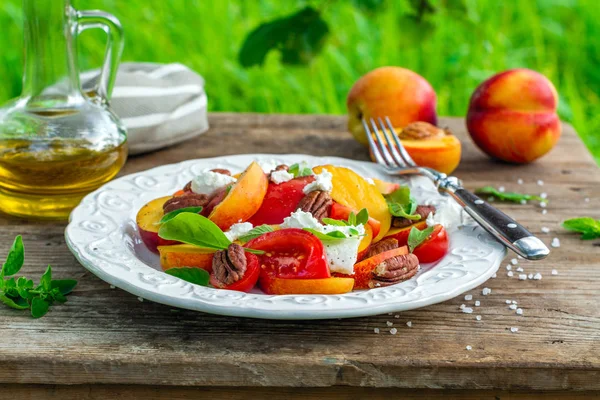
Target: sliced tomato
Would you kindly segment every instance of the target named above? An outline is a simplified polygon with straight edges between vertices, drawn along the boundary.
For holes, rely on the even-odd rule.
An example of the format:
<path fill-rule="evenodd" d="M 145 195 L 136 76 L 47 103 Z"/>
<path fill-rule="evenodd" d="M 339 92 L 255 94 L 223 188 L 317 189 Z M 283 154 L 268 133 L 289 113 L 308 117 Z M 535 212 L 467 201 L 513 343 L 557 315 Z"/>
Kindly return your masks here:
<path fill-rule="evenodd" d="M 259 281 L 261 287 L 270 278 L 293 279 L 314 279 L 327 278 L 331 276 L 328 267 L 322 242 L 315 236 L 309 232 L 299 229 L 284 229 L 267 233 L 246 243 L 247 248 L 264 251 L 266 254 L 259 255 L 261 270 Z"/>
<path fill-rule="evenodd" d="M 298 204 L 304 196 L 303 190 L 306 185 L 314 181 L 314 176 L 308 176 L 293 179 L 289 181 L 278 184 L 270 182 L 268 186 L 267 191 L 262 204 L 258 211 L 250 218 L 249 222 L 256 226 L 266 224 L 273 225 L 282 223 L 285 217 L 287 217 L 296 210 Z"/>
<path fill-rule="evenodd" d="M 418 258 L 421 263 L 430 263 L 435 262 L 442 258 L 448 251 L 449 244 L 447 232 L 443 226 L 439 224 L 436 224 L 430 236 L 413 250 L 413 254 Z"/>
<path fill-rule="evenodd" d="M 223 285 L 215 278 L 214 273 L 211 273 L 209 282 L 213 287 L 223 289 L 245 292 L 249 292 L 257 283 L 260 273 L 260 265 L 258 257 L 256 255 L 249 253 L 245 253 L 247 264 L 246 272 L 241 279 L 229 285 Z"/>
<path fill-rule="evenodd" d="M 330 214 L 330 218 L 338 220 L 347 220 L 351 212 L 357 213 L 361 210 L 354 210 L 349 207 L 340 204 L 336 202 L 334 202 L 331 207 Z M 369 217 L 368 223 L 372 230 L 372 235 L 374 238 L 378 236 L 380 232 L 381 228 L 381 223 L 377 220 L 371 217 Z"/>

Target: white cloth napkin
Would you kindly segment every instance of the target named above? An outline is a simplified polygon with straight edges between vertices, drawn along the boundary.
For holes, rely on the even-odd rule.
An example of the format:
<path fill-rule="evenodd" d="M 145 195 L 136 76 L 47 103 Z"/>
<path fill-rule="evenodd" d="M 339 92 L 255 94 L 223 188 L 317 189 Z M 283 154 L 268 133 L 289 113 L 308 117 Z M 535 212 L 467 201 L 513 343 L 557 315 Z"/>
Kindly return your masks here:
<path fill-rule="evenodd" d="M 208 129 L 207 112 L 207 98 L 204 88 L 204 79 L 194 71 L 179 63 L 169 64 L 145 63 L 122 63 L 119 68 L 111 100 L 109 105 L 121 119 L 128 131 L 128 143 L 130 154 L 138 154 L 151 151 L 168 146 L 204 133 Z M 97 81 L 99 70 L 84 72 L 81 76 L 82 87 L 86 90 L 92 89 Z"/>

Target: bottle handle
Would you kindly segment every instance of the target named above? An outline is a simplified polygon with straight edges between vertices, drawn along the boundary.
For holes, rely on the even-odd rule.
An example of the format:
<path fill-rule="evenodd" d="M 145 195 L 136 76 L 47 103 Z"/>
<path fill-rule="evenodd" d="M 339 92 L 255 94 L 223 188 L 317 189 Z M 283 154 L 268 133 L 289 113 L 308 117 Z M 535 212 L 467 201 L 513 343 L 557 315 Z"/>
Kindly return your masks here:
<path fill-rule="evenodd" d="M 120 59 L 123 51 L 124 43 L 123 30 L 120 21 L 114 16 L 108 13 L 97 10 L 88 10 L 84 11 L 76 11 L 77 35 L 85 30 L 93 28 L 99 28 L 104 30 L 107 34 L 107 45 L 104 60 L 98 82 L 96 87 L 86 94 L 92 98 L 99 97 L 102 102 L 108 102 L 111 97 Z"/>

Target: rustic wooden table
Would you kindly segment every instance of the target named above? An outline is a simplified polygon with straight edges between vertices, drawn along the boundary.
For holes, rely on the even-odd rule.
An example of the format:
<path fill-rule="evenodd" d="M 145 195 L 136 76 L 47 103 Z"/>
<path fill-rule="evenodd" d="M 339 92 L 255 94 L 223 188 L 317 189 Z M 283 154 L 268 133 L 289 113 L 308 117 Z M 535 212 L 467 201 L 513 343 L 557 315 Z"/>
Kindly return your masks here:
<path fill-rule="evenodd" d="M 65 305 L 57 306 L 43 319 L 34 320 L 24 313 L 0 306 L 0 398 L 62 397 L 84 398 L 95 393 L 98 398 L 190 398 L 224 396 L 228 398 L 268 397 L 272 399 L 298 397 L 339 398 L 388 398 L 402 394 L 416 398 L 434 398 L 444 394 L 469 398 L 500 397 L 512 390 L 511 398 L 522 398 L 529 391 L 599 391 L 600 383 L 600 241 L 583 241 L 559 228 L 564 218 L 587 215 L 600 219 L 600 172 L 572 128 L 566 125 L 558 146 L 552 153 L 532 165 L 516 166 L 491 161 L 471 144 L 461 118 L 445 118 L 440 124 L 449 126 L 463 142 L 463 160 L 457 174 L 471 190 L 487 184 L 530 193 L 547 192 L 550 200 L 545 216 L 538 205 L 497 204 L 549 243 L 555 236 L 562 242 L 545 261 L 518 263 L 528 273 L 540 272 L 544 279 L 519 281 L 516 275 L 508 278 L 505 266 L 514 255 L 509 254 L 495 278 L 469 293 L 482 304 L 471 314 L 461 313 L 462 296 L 447 302 L 400 314 L 341 320 L 309 321 L 268 321 L 209 315 L 142 301 L 122 290 L 114 290 L 80 266 L 66 247 L 63 236 L 65 223 L 25 221 L 0 214 L 0 254 L 3 258 L 16 234 L 23 234 L 26 248 L 25 274 L 39 276 L 47 264 L 53 265 L 56 277 L 75 277 L 80 283 Z M 236 114 L 211 114 L 211 130 L 203 136 L 153 154 L 130 158 L 122 174 L 194 158 L 256 152 L 331 155 L 367 160 L 367 151 L 349 137 L 343 117 Z M 504 301 L 517 300 L 525 315 L 516 315 Z M 588 393 L 554 394 L 559 398 L 578 398 Z M 399 329 L 397 335 L 390 335 L 387 320 Z M 492 289 L 491 295 L 481 296 L 483 285 Z M 480 389 L 485 392 L 454 392 L 460 390 Z M 540 232 L 543 226 L 550 228 L 550 234 Z M 518 333 L 511 333 L 510 327 L 519 327 Z"/>

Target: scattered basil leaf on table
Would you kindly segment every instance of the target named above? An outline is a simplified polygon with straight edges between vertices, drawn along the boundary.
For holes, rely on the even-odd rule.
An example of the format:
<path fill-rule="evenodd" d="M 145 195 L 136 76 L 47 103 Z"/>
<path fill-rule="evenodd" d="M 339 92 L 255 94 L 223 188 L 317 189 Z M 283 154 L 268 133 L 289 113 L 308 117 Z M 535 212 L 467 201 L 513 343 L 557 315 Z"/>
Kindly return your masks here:
<path fill-rule="evenodd" d="M 243 243 L 245 243 L 262 235 L 271 232 L 275 230 L 269 225 L 264 224 L 266 225 L 262 225 L 255 227 L 247 233 L 239 237 L 238 240 Z"/>
<path fill-rule="evenodd" d="M 600 238 L 600 220 L 596 220 L 592 218 L 588 217 L 582 217 L 565 220 L 562 225 L 565 229 L 581 233 L 581 240 L 590 240 Z"/>
<path fill-rule="evenodd" d="M 388 209 L 393 216 L 404 218 L 411 220 L 420 220 L 421 216 L 417 214 L 414 214 L 418 205 L 416 201 L 411 196 L 409 187 L 401 187 L 390 194 L 384 196 L 388 205 Z"/>
<path fill-rule="evenodd" d="M 209 280 L 210 274 L 205 270 L 200 268 L 188 267 L 182 267 L 180 268 L 171 268 L 166 270 L 165 272 L 170 275 L 177 277 L 186 281 L 192 283 L 202 286 L 209 286 Z"/>
<path fill-rule="evenodd" d="M 65 296 L 73 290 L 78 281 L 68 279 L 62 280 L 52 280 L 52 270 L 50 265 L 40 279 L 40 284 L 36 287 L 31 279 L 24 277 L 16 278 L 11 276 L 19 272 L 24 262 L 24 248 L 21 236 L 17 236 L 15 239 L 0 273 L 0 301 L 7 306 L 16 309 L 21 310 L 30 309 L 31 314 L 35 319 L 44 316 L 55 301 L 63 304 L 67 300 Z M 10 276 L 10 278 L 4 278 Z"/>
<path fill-rule="evenodd" d="M 519 203 L 523 201 L 536 200 L 542 202 L 548 202 L 548 200 L 536 195 L 523 194 L 515 192 L 501 192 L 493 187 L 489 186 L 485 186 L 476 190 L 475 193 L 480 194 L 492 196 L 500 200 L 505 201 Z"/>
<path fill-rule="evenodd" d="M 158 233 L 159 237 L 169 240 L 173 240 L 194 245 L 202 248 L 218 250 L 223 250 L 227 249 L 231 242 L 217 225 L 204 216 L 194 213 L 186 212 L 178 215 L 161 225 Z M 245 251 L 255 254 L 264 254 L 264 251 L 245 248 Z"/>
<path fill-rule="evenodd" d="M 435 228 L 432 226 L 421 230 L 415 227 L 412 227 L 409 233 L 408 240 L 408 246 L 411 253 L 413 252 L 415 248 L 425 241 L 431 234 Z"/>
<path fill-rule="evenodd" d="M 199 206 L 197 207 L 188 207 L 175 210 L 168 213 L 164 215 L 161 219 L 158 224 L 161 224 L 166 222 L 172 219 L 176 216 L 182 213 L 186 212 L 199 214 L 203 209 L 203 207 Z"/>

